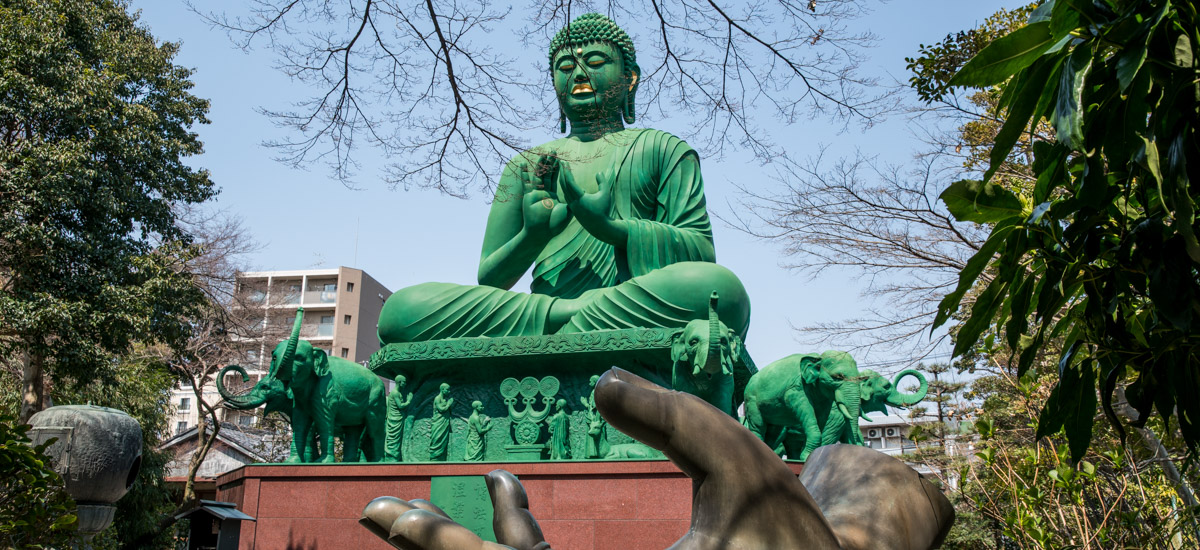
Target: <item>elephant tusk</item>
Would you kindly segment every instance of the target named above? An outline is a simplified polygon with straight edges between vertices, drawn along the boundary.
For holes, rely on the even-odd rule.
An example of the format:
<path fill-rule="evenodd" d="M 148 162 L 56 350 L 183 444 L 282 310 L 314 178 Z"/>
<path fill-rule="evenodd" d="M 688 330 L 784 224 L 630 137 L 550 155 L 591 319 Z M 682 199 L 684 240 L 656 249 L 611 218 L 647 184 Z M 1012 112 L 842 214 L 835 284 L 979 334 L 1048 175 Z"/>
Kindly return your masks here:
<path fill-rule="evenodd" d="M 838 402 L 837 405 L 838 408 L 844 417 L 848 420 L 855 420 L 855 415 L 851 413 L 844 403 Z"/>

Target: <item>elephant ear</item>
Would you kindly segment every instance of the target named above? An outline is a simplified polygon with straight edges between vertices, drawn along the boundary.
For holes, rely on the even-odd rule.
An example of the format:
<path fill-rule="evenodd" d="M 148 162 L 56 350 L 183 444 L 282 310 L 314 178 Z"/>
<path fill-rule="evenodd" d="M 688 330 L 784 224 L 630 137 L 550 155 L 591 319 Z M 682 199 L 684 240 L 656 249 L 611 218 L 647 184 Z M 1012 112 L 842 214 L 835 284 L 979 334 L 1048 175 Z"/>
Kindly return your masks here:
<path fill-rule="evenodd" d="M 742 349 L 742 343 L 740 338 L 732 330 L 725 328 L 725 345 L 723 346 L 722 355 L 723 371 L 731 375 L 736 367 L 741 363 Z"/>
<path fill-rule="evenodd" d="M 329 373 L 329 360 L 327 355 L 323 350 L 314 347 L 312 351 L 313 373 L 318 377 L 323 377 Z"/>
<path fill-rule="evenodd" d="M 684 333 L 686 332 L 683 328 L 674 333 L 672 337 L 671 354 L 672 361 L 676 363 L 688 360 L 687 349 L 687 345 Z"/>
<path fill-rule="evenodd" d="M 800 372 L 802 380 L 806 385 L 810 385 L 815 384 L 820 374 L 822 367 L 822 358 L 818 355 L 806 355 L 801 358 L 800 365 Z"/>
<path fill-rule="evenodd" d="M 742 354 L 742 348 L 743 344 L 741 338 L 731 329 L 726 329 L 727 331 L 729 345 L 729 349 L 728 353 L 731 355 L 731 359 L 730 363 L 734 365 L 740 363 Z"/>

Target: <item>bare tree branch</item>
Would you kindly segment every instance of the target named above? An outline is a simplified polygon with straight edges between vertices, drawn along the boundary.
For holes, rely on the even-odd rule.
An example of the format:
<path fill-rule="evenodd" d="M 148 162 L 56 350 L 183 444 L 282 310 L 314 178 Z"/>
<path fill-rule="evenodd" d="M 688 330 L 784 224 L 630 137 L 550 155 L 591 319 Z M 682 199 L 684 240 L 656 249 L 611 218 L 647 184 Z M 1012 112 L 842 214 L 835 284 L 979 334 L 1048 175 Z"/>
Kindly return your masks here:
<path fill-rule="evenodd" d="M 210 13 L 191 7 L 213 25 L 226 31 L 239 47 L 266 46 L 278 56 L 278 68 L 315 94 L 287 109 L 263 109 L 279 126 L 292 130 L 292 138 L 269 143 L 279 150 L 279 160 L 296 166 L 323 163 L 347 186 L 358 172 L 362 141 L 392 160 L 384 177 L 393 186 L 423 185 L 457 196 L 493 185 L 506 161 L 531 145 L 522 136 L 537 127 L 549 127 L 559 111 L 549 90 L 548 65 L 503 57 L 491 46 L 515 33 L 528 46 L 543 44 L 573 17 L 588 11 L 601 11 L 616 19 L 640 44 L 641 74 L 638 112 L 687 117 L 692 131 L 682 136 L 717 156 L 728 147 L 745 148 L 762 157 L 777 156 L 780 148 L 754 120 L 763 116 L 789 123 L 818 116 L 869 126 L 894 105 L 894 91 L 873 92 L 874 81 L 858 73 L 864 50 L 875 40 L 870 34 L 849 31 L 847 22 L 866 13 L 870 0 L 775 1 L 731 6 L 716 0 L 646 0 L 642 2 L 535 0 L 518 13 L 494 7 L 490 1 L 428 0 L 405 3 L 397 0 L 253 0 L 241 14 Z"/>
<path fill-rule="evenodd" d="M 769 192 L 742 187 L 742 204 L 733 212 L 750 212 L 748 216 L 726 219 L 733 227 L 782 245 L 791 268 L 812 278 L 834 268 L 866 282 L 864 295 L 874 305 L 862 317 L 798 327 L 819 342 L 864 348 L 879 348 L 901 353 L 909 365 L 929 357 L 940 340 L 926 337 L 938 302 L 956 286 L 959 273 L 987 235 L 984 227 L 955 222 L 936 197 L 948 181 L 961 173 L 961 164 L 940 154 L 918 156 L 912 169 L 888 166 L 861 155 L 826 165 L 823 151 L 806 163 L 785 162 L 775 178 L 781 185 Z"/>

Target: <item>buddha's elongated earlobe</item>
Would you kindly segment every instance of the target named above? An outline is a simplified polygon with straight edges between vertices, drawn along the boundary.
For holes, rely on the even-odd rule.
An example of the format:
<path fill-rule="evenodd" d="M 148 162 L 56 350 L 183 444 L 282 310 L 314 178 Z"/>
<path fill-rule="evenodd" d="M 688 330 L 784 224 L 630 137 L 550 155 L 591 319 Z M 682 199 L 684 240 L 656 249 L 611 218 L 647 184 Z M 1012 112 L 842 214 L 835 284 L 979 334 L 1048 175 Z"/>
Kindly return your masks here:
<path fill-rule="evenodd" d="M 636 89 L 638 81 L 638 73 L 633 71 L 632 77 L 623 107 L 623 118 L 626 124 L 632 124 L 636 121 L 635 110 L 635 101 Z"/>
<path fill-rule="evenodd" d="M 567 124 L 565 114 L 560 106 L 560 124 L 559 128 L 561 133 L 567 133 Z"/>

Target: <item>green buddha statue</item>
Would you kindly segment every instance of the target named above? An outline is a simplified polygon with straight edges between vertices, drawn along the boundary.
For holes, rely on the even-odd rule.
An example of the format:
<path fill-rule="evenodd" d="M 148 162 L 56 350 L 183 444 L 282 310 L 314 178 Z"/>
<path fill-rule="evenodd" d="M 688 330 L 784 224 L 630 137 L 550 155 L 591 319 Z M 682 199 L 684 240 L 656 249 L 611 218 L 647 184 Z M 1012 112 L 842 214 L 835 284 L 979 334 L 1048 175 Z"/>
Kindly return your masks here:
<path fill-rule="evenodd" d="M 751 310 L 745 288 L 733 273 L 717 264 L 698 154 L 681 139 L 659 130 L 626 128 L 632 122 L 640 72 L 633 44 L 627 34 L 605 15 L 590 13 L 577 18 L 554 37 L 550 47 L 550 70 L 564 125 L 570 120 L 570 134 L 516 156 L 503 169 L 484 235 L 477 286 L 430 282 L 398 290 L 386 301 L 378 326 L 382 343 L 431 341 L 450 338 L 520 336 L 635 328 L 676 328 L 708 316 L 709 297 L 715 290 L 721 297 L 718 315 L 725 324 L 744 338 Z M 509 290 L 532 265 L 533 281 L 530 294 Z"/>

